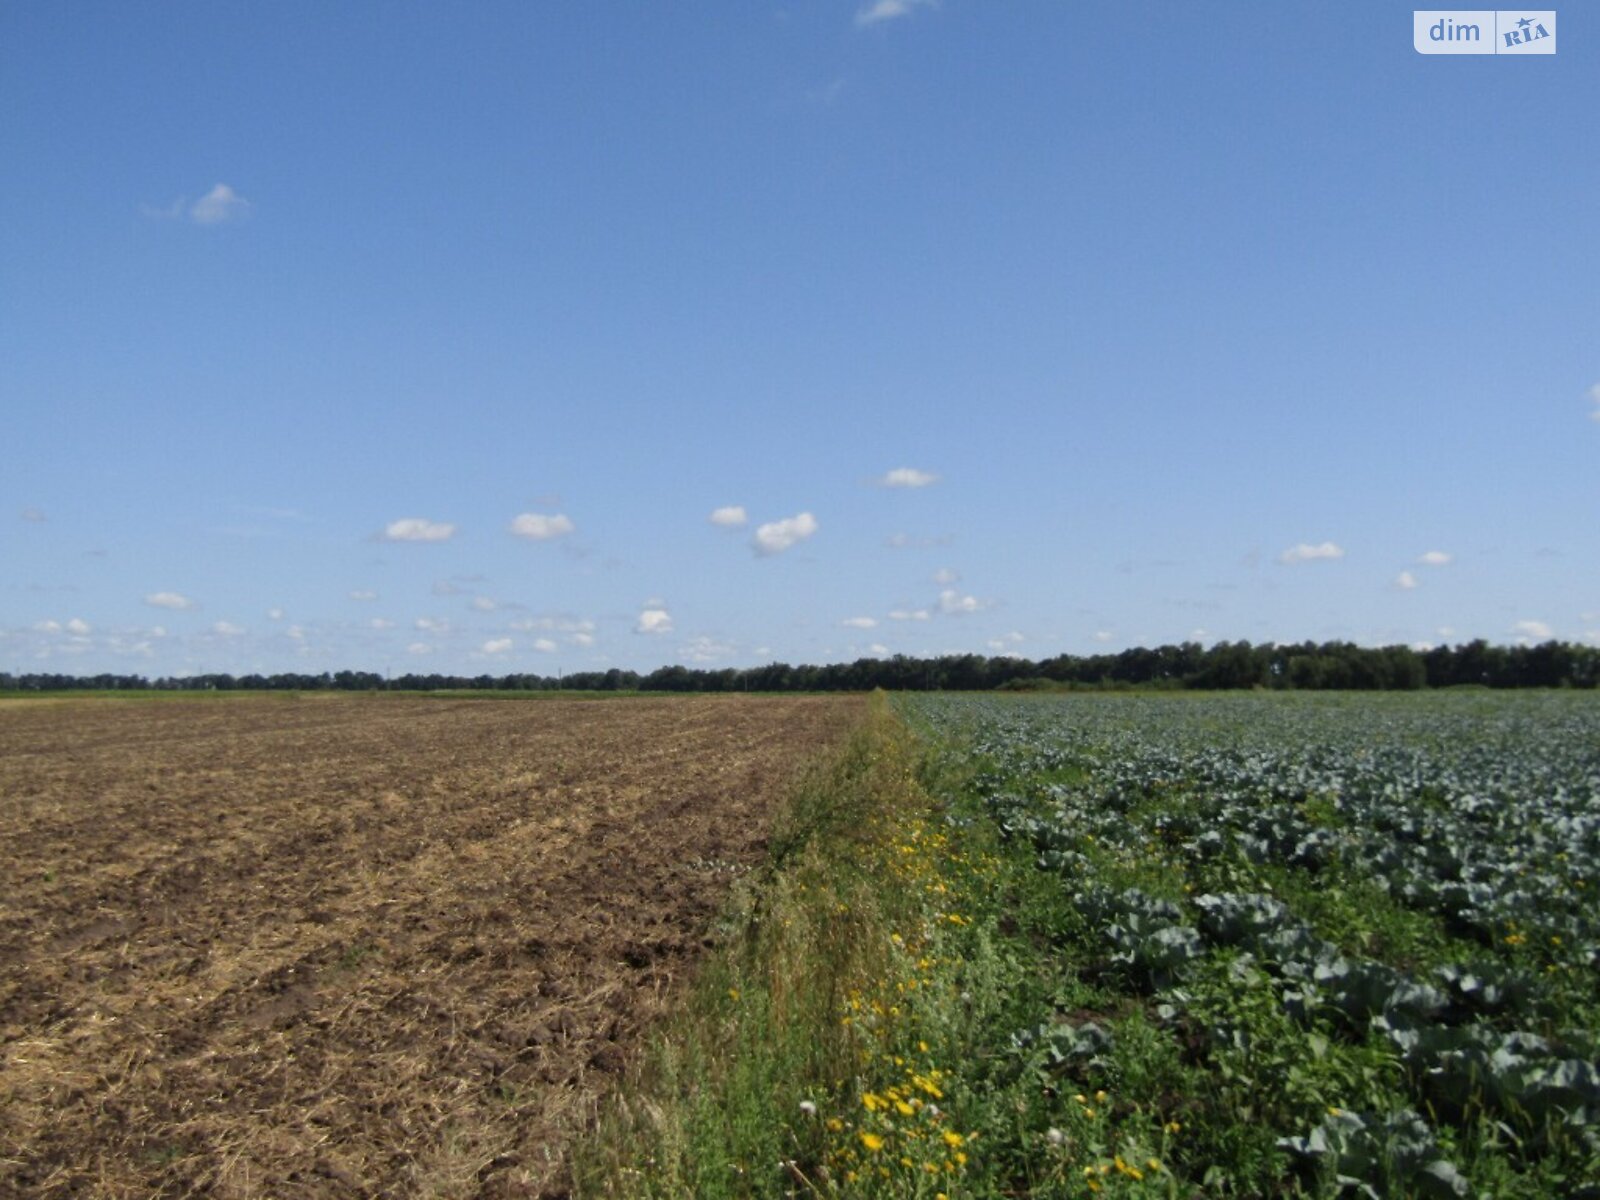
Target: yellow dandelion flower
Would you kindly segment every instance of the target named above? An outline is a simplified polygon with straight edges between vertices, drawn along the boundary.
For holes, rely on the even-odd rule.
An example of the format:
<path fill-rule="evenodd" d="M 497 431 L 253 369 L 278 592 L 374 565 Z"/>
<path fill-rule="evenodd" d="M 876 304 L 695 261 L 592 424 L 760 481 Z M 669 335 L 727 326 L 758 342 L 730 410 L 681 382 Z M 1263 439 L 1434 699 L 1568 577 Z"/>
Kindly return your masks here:
<path fill-rule="evenodd" d="M 943 1139 L 948 1146 L 955 1147 L 959 1147 L 964 1143 L 964 1139 L 961 1134 L 952 1130 L 946 1130 L 942 1135 Z"/>
<path fill-rule="evenodd" d="M 885 1143 L 882 1137 L 874 1133 L 863 1131 L 859 1135 L 862 1142 L 866 1149 L 872 1152 L 876 1152 L 881 1151 Z"/>

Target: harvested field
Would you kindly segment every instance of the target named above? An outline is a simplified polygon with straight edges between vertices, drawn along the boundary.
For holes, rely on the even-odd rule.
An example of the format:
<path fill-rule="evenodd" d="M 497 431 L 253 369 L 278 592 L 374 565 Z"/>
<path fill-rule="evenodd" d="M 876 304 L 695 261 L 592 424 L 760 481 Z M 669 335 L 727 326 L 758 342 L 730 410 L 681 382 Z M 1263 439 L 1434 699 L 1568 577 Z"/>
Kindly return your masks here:
<path fill-rule="evenodd" d="M 706 697 L 506 702 L 350 696 L 333 698 L 250 697 L 219 701 L 30 703 L 0 707 L 0 1194 L 39 1196 L 478 1196 L 561 1194 L 561 1152 L 692 962 L 738 868 L 759 858 L 771 813 L 805 758 L 838 738 L 860 710 L 855 699 Z"/>

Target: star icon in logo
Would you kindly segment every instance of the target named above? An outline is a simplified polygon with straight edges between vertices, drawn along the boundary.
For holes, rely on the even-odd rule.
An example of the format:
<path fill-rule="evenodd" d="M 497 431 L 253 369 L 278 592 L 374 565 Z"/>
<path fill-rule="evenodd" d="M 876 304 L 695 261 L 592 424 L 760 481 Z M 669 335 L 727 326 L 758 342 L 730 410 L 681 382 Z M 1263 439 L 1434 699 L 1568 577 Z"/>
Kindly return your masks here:
<path fill-rule="evenodd" d="M 1525 32 L 1529 26 L 1534 22 L 1529 18 L 1525 17 L 1516 22 Z"/>

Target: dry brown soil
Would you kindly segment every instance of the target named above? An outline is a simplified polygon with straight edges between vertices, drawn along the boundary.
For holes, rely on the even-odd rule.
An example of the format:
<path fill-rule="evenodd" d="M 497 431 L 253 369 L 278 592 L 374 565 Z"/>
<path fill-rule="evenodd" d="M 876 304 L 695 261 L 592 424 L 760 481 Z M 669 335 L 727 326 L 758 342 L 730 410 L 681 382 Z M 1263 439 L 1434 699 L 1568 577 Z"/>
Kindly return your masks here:
<path fill-rule="evenodd" d="M 760 856 L 772 811 L 806 757 L 839 738 L 860 710 L 857 699 L 701 697 L 502 701 L 363 696 L 270 696 L 208 701 L 83 701 L 0 705 L 0 1195 L 290 1197 L 560 1195 L 563 1151 L 704 946 L 731 879 Z"/>

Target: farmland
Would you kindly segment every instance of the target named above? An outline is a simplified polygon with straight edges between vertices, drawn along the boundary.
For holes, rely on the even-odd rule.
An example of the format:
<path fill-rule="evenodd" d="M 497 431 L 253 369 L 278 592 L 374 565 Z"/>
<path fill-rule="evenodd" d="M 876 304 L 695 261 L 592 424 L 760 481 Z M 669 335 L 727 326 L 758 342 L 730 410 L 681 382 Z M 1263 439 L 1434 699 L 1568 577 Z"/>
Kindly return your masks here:
<path fill-rule="evenodd" d="M 559 1176 L 563 1145 L 630 1060 L 639 1031 L 673 1001 L 736 877 L 761 856 L 773 812 L 807 757 L 837 740 L 861 707 L 853 698 L 548 699 L 494 704 L 455 699 L 277 696 L 197 702 L 39 701 L 0 706 L 0 1195 L 536 1195 Z"/>
<path fill-rule="evenodd" d="M 984 1134 L 992 1164 L 987 1190 L 1047 1194 L 1547 1196 L 1600 1194 L 1600 902 L 1600 705 L 1569 692 L 1391 698 L 1230 696 L 1013 700 L 930 697 L 905 700 L 907 716 L 966 771 L 946 800 L 954 836 L 994 847 L 995 885 L 985 924 L 1007 973 L 987 1015 L 950 1030 L 969 1068 L 946 1086 Z M 978 976 L 953 981 L 973 997 Z"/>

